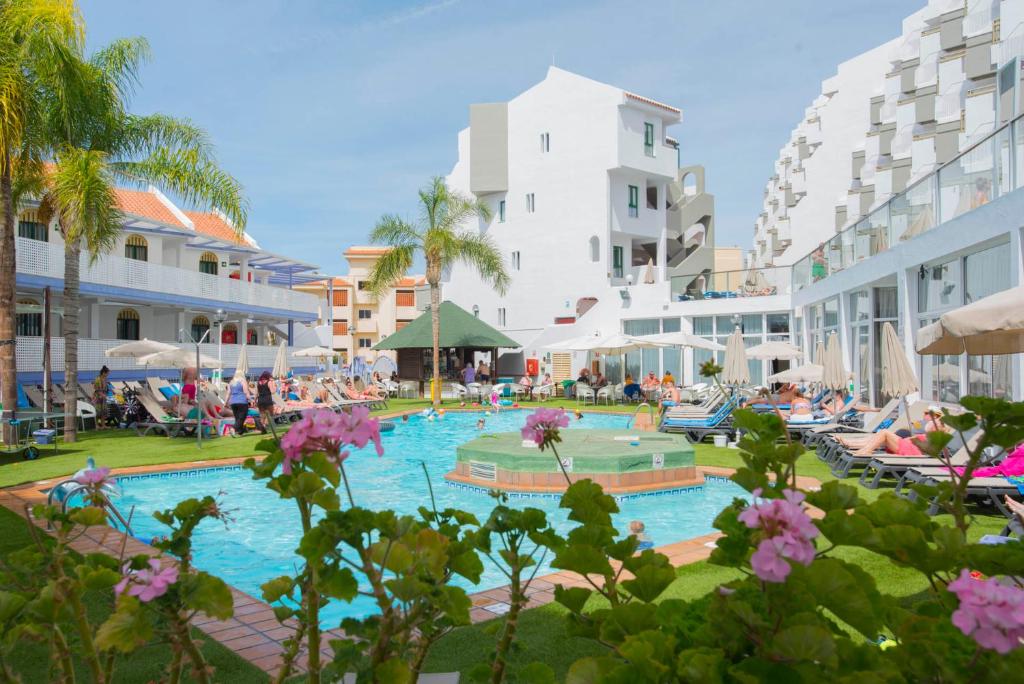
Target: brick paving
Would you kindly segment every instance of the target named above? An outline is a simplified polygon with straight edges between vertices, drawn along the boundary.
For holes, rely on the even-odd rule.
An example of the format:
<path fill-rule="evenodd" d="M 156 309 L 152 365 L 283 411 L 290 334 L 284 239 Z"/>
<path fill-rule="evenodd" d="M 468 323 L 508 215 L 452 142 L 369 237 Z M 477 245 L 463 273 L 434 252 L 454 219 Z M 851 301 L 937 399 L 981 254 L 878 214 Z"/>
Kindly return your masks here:
<path fill-rule="evenodd" d="M 193 625 L 257 667 L 269 673 L 276 672 L 282 660 L 285 640 L 293 635 L 296 624 L 292 619 L 283 624 L 277 622 L 270 605 L 232 587 L 231 591 L 234 603 L 234 618 L 222 621 L 200 614 L 193 619 Z M 118 556 L 123 550 L 126 556 L 143 554 L 161 558 L 167 564 L 175 562 L 173 558 L 162 556 L 152 547 L 109 527 L 90 527 L 70 546 L 79 553 L 104 552 Z M 676 567 L 706 559 L 710 556 L 714 542 L 722 534 L 713 533 L 686 540 L 656 547 Z M 560 584 L 569 587 L 593 587 L 586 579 L 574 573 L 562 571 L 536 577 L 529 588 L 529 609 L 554 602 L 554 586 Z M 503 586 L 471 594 L 470 619 L 475 624 L 490 620 L 507 612 L 509 608 L 509 586 Z M 0 504 L 20 515 L 25 515 L 25 506 L 46 501 L 46 489 L 60 481 L 55 479 L 0 490 Z M 113 474 L 120 475 L 157 472 L 241 464 L 245 457 L 116 469 Z M 325 631 L 322 637 L 322 655 L 328 659 L 333 656 L 327 640 L 343 636 L 338 630 Z M 704 475 L 727 477 L 733 473 L 733 469 L 714 467 L 698 467 Z M 820 483 L 812 478 L 798 477 L 800 487 L 817 487 Z M 297 660 L 296 671 L 304 673 L 308 655 L 302 652 Z M 45 532 L 45 524 L 32 519 L 33 524 Z"/>

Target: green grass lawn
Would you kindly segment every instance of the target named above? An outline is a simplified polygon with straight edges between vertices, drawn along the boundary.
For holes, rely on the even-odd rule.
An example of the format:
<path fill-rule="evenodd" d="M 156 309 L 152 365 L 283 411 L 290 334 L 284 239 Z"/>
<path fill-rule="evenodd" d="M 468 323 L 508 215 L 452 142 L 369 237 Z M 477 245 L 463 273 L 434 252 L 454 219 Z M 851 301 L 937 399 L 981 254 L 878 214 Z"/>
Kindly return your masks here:
<path fill-rule="evenodd" d="M 205 441 L 200 451 L 192 439 L 153 437 L 140 438 L 130 431 L 85 432 L 76 444 L 59 444 L 56 456 L 47 450 L 38 461 L 0 460 L 0 487 L 70 474 L 82 466 L 87 456 L 94 456 L 101 464 L 112 467 L 214 460 L 252 454 L 259 435 Z M 589 641 L 565 636 L 563 610 L 555 604 L 524 612 L 518 637 L 522 646 L 513 656 L 513 668 L 541 660 L 551 665 L 561 679 L 576 659 L 598 652 L 599 647 Z M 460 629 L 438 643 L 426 663 L 428 671 L 466 671 L 486 659 L 495 642 L 488 626 L 494 622 Z M 841 548 L 836 552 L 839 557 L 856 562 L 875 577 L 883 591 L 910 601 L 927 586 L 915 572 L 895 568 L 887 561 L 867 551 Z M 696 598 L 735 576 L 734 571 L 711 565 L 705 561 L 679 568 L 677 580 L 665 595 L 680 598 Z M 265 681 L 262 673 L 249 673 L 247 665 L 209 639 L 206 647 L 212 659 L 218 659 L 218 681 Z M 131 658 L 116 681 L 143 682 L 155 677 L 165 654 L 149 648 Z M 742 464 L 738 451 L 702 444 L 696 446 L 697 465 L 736 467 Z M 0 508 L 0 520 L 9 532 L 0 543 L 0 554 L 28 543 L 24 523 L 10 512 Z M 26 675 L 25 681 L 44 681 L 41 647 L 28 646 L 19 657 L 19 663 L 40 677 Z M 991 511 L 977 510 L 972 536 L 1000 532 L 1005 521 Z M 834 479 L 827 467 L 809 452 L 799 462 L 798 473 L 825 481 Z M 425 400 L 404 399 L 391 401 L 390 411 L 420 410 L 430 404 Z M 543 404 L 523 403 L 524 408 L 540 405 L 576 408 L 575 401 L 555 400 Z M 89 606 L 99 614 L 110 609 L 97 597 Z M 873 499 L 885 490 L 860 489 L 863 497 Z M 630 412 L 634 407 L 619 407 L 610 410 Z M 585 411 L 609 410 L 604 407 L 586 407 Z"/>

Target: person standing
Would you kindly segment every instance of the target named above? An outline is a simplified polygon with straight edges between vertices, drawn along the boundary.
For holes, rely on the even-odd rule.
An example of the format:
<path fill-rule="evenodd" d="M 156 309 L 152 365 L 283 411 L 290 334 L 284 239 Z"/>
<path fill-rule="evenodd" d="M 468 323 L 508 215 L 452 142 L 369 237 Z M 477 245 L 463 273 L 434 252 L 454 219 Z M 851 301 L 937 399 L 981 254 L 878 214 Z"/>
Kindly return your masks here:
<path fill-rule="evenodd" d="M 99 373 L 93 381 L 93 394 L 92 399 L 94 408 L 96 412 L 96 424 L 98 430 L 106 427 L 107 401 L 107 393 L 109 378 L 109 368 L 103 365 Z"/>
<path fill-rule="evenodd" d="M 467 362 L 462 372 L 463 385 L 468 385 L 475 382 L 476 376 L 476 372 L 473 365 L 471 362 Z"/>
<path fill-rule="evenodd" d="M 245 421 L 247 420 L 251 398 L 249 388 L 244 376 L 235 376 L 229 386 L 229 396 L 228 401 L 234 417 L 234 428 L 236 437 L 246 433 Z M 267 432 L 257 415 L 255 421 L 255 427 L 262 433 Z"/>
<path fill-rule="evenodd" d="M 490 380 L 490 374 L 488 366 L 481 360 L 478 365 L 476 373 L 480 383 L 488 383 Z"/>
<path fill-rule="evenodd" d="M 272 425 L 274 418 L 274 404 L 273 395 L 276 390 L 275 384 L 272 376 L 269 371 L 263 371 L 257 380 L 256 391 L 256 406 L 263 421 L 264 425 L 264 433 L 268 426 Z"/>

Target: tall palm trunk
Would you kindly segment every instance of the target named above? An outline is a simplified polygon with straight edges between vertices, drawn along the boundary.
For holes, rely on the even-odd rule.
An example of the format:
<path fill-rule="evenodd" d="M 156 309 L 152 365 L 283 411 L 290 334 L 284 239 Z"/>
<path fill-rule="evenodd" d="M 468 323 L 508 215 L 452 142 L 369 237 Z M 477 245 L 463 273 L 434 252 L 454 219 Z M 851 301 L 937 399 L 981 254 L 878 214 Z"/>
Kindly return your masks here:
<path fill-rule="evenodd" d="M 11 418 L 17 406 L 17 376 L 15 352 L 15 304 L 14 300 L 16 273 L 15 250 L 15 212 L 13 204 L 12 183 L 12 173 L 9 155 L 5 150 L 0 165 L 0 210 L 3 214 L 2 227 L 0 234 L 0 401 L 4 410 L 1 418 Z M 9 444 L 13 442 L 12 426 L 3 419 L 3 440 Z"/>
<path fill-rule="evenodd" d="M 439 317 L 440 295 L 439 283 L 435 280 L 430 280 L 431 309 L 432 337 L 433 364 L 432 394 L 432 404 L 435 408 L 440 406 L 440 387 L 441 389 L 439 366 L 440 361 L 439 352 L 439 342 L 440 322 Z"/>
<path fill-rule="evenodd" d="M 64 307 L 63 332 L 65 351 L 65 382 L 64 433 L 63 438 L 65 443 L 75 442 L 77 435 L 78 358 L 79 316 L 79 297 L 81 240 L 66 241 L 65 252 L 65 266 L 63 300 Z M 97 406 L 97 412 L 103 409 Z"/>

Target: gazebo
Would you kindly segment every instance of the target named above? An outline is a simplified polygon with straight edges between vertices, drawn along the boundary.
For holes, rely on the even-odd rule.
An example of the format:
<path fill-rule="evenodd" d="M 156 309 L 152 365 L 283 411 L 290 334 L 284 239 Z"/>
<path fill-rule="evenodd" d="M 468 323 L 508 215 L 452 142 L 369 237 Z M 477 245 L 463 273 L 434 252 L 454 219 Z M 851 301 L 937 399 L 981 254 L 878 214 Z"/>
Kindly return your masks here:
<path fill-rule="evenodd" d="M 492 364 L 496 364 L 498 348 L 520 348 L 520 344 L 468 312 L 449 301 L 440 303 L 439 311 L 440 323 L 439 338 L 441 378 L 456 380 L 467 361 L 472 361 L 473 352 L 491 352 Z M 374 350 L 397 350 L 399 375 L 402 379 L 427 381 L 432 375 L 432 331 L 431 312 L 429 307 L 424 313 L 404 327 L 375 345 Z"/>

